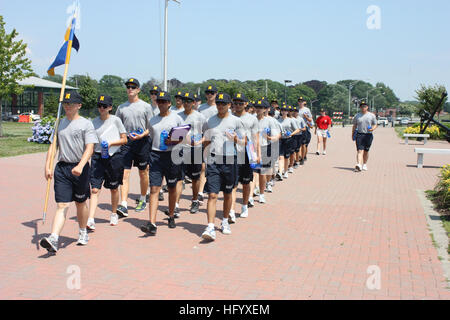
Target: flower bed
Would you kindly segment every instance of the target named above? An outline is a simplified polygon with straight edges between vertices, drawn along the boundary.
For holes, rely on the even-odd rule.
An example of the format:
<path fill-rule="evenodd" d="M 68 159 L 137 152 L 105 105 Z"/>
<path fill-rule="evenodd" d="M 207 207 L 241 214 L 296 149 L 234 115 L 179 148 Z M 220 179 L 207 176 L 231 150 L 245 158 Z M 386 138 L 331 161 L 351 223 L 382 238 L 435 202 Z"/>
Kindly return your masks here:
<path fill-rule="evenodd" d="M 54 127 L 56 119 L 53 117 L 47 117 L 40 120 L 42 121 L 35 122 L 35 125 L 31 128 L 33 133 L 33 136 L 27 139 L 29 143 L 30 142 L 42 144 L 50 144 L 50 138 L 54 131 Z"/>

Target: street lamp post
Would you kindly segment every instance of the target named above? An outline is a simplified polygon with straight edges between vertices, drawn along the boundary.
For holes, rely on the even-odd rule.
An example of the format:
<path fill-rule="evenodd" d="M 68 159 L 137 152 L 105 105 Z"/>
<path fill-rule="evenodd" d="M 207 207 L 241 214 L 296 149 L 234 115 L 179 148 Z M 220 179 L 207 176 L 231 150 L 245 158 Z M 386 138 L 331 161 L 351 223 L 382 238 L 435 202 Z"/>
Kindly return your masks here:
<path fill-rule="evenodd" d="M 287 103 L 287 83 L 292 83 L 292 80 L 286 80 L 284 81 L 285 83 L 285 103 Z"/>
<path fill-rule="evenodd" d="M 312 101 L 311 102 L 311 111 L 313 114 L 313 104 L 318 101 L 320 100 L 317 99 Z"/>
<path fill-rule="evenodd" d="M 167 69 L 168 61 L 168 5 L 169 1 L 173 1 L 178 3 L 179 4 L 181 3 L 177 0 L 165 0 L 165 11 L 164 40 L 164 72 L 163 87 L 164 91 L 167 91 L 168 87 L 168 77 L 167 73 L 168 67 Z"/>

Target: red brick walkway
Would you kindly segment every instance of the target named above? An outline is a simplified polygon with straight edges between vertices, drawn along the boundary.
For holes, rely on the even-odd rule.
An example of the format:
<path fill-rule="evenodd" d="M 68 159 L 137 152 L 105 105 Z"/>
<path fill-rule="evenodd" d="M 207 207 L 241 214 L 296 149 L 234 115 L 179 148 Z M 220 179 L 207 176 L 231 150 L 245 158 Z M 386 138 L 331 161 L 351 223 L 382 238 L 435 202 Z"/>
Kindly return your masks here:
<path fill-rule="evenodd" d="M 310 154 L 308 162 L 286 181 L 276 185 L 274 195 L 267 195 L 268 205 L 258 205 L 250 211 L 250 217 L 232 226 L 233 235 L 225 236 L 218 232 L 217 242 L 202 244 L 200 237 L 206 222 L 204 207 L 201 214 L 191 215 L 184 210 L 175 230 L 167 229 L 164 213 L 158 214 L 158 235 L 154 238 L 145 238 L 139 228 L 148 214 L 137 214 L 131 209 L 130 217 L 121 221 L 118 227 L 109 227 L 108 194 L 103 192 L 97 218 L 97 229 L 87 247 L 76 247 L 77 230 L 74 207 L 69 210 L 69 218 L 62 235 L 63 245 L 56 256 L 49 256 L 38 244 L 39 239 L 50 232 L 55 206 L 52 199 L 47 225 L 42 225 L 41 218 L 46 185 L 42 175 L 45 155 L 40 154 L 0 160 L 0 207 L 2 214 L 0 252 L 0 299 L 299 299 L 450 299 L 442 269 L 428 231 L 423 210 L 416 191 L 431 189 L 437 180 L 438 167 L 450 161 L 446 156 L 425 155 L 425 169 L 415 169 L 414 141 L 407 147 L 390 128 L 377 130 L 368 172 L 357 174 L 352 171 L 355 161 L 354 146 L 350 139 L 350 129 L 335 128 L 327 157 Z M 366 286 L 367 270 L 370 265 L 379 266 L 381 273 L 381 290 L 369 290 Z M 72 265 L 79 266 L 81 273 L 81 290 L 70 290 L 67 286 L 67 268 Z M 132 172 L 132 199 L 138 191 L 137 172 Z M 431 141 L 426 147 L 449 148 L 448 143 Z M 189 205 L 187 195 L 181 204 L 185 210 Z"/>

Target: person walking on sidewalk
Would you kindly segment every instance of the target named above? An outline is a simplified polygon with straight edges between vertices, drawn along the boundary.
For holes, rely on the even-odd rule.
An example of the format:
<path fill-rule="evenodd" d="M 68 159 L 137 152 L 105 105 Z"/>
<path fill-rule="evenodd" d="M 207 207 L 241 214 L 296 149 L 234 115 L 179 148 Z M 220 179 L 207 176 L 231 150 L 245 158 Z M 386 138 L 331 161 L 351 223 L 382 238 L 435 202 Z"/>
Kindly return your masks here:
<path fill-rule="evenodd" d="M 352 139 L 356 142 L 357 152 L 357 163 L 355 167 L 355 172 L 368 171 L 367 163 L 369 159 L 369 152 L 373 142 L 373 132 L 378 128 L 376 116 L 372 113 L 368 111 L 369 108 L 367 103 L 363 100 L 360 104 L 360 112 L 355 116 L 353 120 Z"/>
<path fill-rule="evenodd" d="M 127 144 L 127 132 L 121 120 L 117 117 L 109 114 L 112 111 L 113 101 L 112 97 L 105 95 L 98 96 L 98 109 L 100 116 L 91 121 L 93 125 L 99 141 L 94 148 L 94 153 L 91 160 L 91 174 L 90 178 L 91 190 L 92 191 L 89 208 L 89 217 L 87 225 L 88 230 L 95 231 L 95 214 L 98 203 L 98 199 L 102 186 L 111 191 L 111 201 L 112 211 L 110 217 L 110 225 L 115 227 L 118 223 L 118 216 L 117 211 L 119 200 L 119 187 L 122 183 L 124 169 L 122 155 L 118 148 L 111 150 L 111 147 L 118 147 Z M 110 141 L 108 137 L 102 138 L 108 132 L 115 132 L 121 139 Z M 103 154 L 102 145 L 103 141 L 107 142 L 107 157 Z"/>
<path fill-rule="evenodd" d="M 58 162 L 53 173 L 50 167 L 52 146 L 50 147 L 47 156 L 45 168 L 45 176 L 46 180 L 54 178 L 54 184 L 55 200 L 57 204 L 57 210 L 53 221 L 51 235 L 40 240 L 40 245 L 46 249 L 50 253 L 56 253 L 58 250 L 58 241 L 66 220 L 67 212 L 71 203 L 75 201 L 77 212 L 77 218 L 79 226 L 79 234 L 78 245 L 87 245 L 89 240 L 87 229 L 87 222 L 89 213 L 88 208 L 86 203 L 90 196 L 90 187 L 89 183 L 90 169 L 89 161 L 93 153 L 94 148 L 94 144 L 98 143 L 97 135 L 91 121 L 84 118 L 79 115 L 79 111 L 82 106 L 82 97 L 76 92 L 72 93 L 66 93 L 62 102 L 66 116 L 60 122 L 57 133 L 57 148 L 59 149 Z M 53 134 L 50 140 L 53 144 Z"/>
<path fill-rule="evenodd" d="M 317 137 L 317 150 L 316 154 L 320 156 L 320 144 L 324 145 L 323 146 L 323 155 L 326 155 L 327 141 L 328 137 L 331 137 L 330 128 L 332 124 L 332 122 L 331 118 L 327 115 L 325 110 L 321 108 L 320 112 L 320 116 L 319 116 L 316 121 L 315 134 Z"/>

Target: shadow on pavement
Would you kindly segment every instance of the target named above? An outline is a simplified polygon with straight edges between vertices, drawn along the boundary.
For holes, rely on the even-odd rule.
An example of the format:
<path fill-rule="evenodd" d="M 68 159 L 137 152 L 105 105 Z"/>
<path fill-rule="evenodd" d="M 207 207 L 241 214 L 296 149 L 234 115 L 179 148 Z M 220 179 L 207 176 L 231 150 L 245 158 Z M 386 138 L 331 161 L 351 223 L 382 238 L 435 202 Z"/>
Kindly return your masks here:
<path fill-rule="evenodd" d="M 39 250 L 39 243 L 38 226 L 38 222 L 43 220 L 41 219 L 37 219 L 27 222 L 23 222 L 22 225 L 34 229 L 34 233 L 32 236 L 31 244 L 32 243 L 36 245 L 36 249 Z"/>
<path fill-rule="evenodd" d="M 354 172 L 355 170 L 355 168 L 341 167 L 333 167 L 336 169 L 348 171 L 350 171 Z"/>
<path fill-rule="evenodd" d="M 188 231 L 193 234 L 197 235 L 197 236 L 201 237 L 201 236 L 205 230 L 205 225 L 196 224 L 192 224 L 187 222 L 177 222 L 177 228 L 180 227 Z"/>

